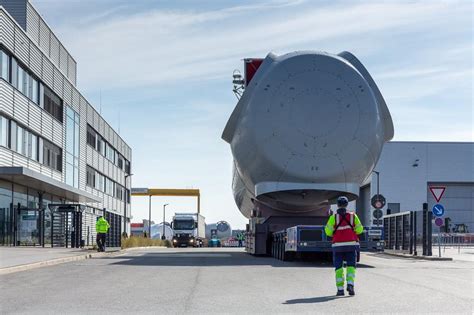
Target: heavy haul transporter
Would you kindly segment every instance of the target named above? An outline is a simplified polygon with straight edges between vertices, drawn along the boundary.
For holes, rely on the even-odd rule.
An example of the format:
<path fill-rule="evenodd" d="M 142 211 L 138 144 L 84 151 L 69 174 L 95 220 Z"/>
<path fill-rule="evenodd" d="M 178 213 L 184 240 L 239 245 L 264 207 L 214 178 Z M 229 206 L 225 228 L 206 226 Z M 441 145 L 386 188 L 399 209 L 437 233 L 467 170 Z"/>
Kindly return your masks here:
<path fill-rule="evenodd" d="M 324 233 L 323 228 L 330 213 L 330 207 L 339 195 L 346 195 L 352 201 L 358 198 L 361 186 L 373 170 L 379 158 L 384 143 L 393 138 L 394 129 L 391 117 L 385 102 L 378 88 L 368 72 L 358 59 L 349 52 L 343 52 L 337 55 L 311 51 L 304 51 L 278 56 L 271 53 L 264 59 L 245 59 L 245 74 L 243 79 L 234 71 L 234 88 L 239 100 L 223 132 L 222 138 L 230 144 L 234 160 L 233 181 L 232 185 L 235 201 L 242 214 L 250 219 L 247 229 L 246 249 L 248 253 L 273 255 L 282 259 L 296 252 L 330 251 L 330 240 Z M 381 238 L 382 230 L 370 227 L 362 236 L 361 249 L 377 249 Z M 360 213 L 371 209 L 357 209 L 360 218 L 365 218 Z"/>

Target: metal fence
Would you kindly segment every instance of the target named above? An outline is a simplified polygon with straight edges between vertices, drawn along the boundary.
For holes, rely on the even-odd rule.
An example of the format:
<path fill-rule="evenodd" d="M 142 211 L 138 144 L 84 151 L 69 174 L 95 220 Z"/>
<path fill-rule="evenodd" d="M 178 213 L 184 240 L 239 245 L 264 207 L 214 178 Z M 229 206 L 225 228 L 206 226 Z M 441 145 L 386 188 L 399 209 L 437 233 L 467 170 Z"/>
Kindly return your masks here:
<path fill-rule="evenodd" d="M 423 211 L 409 211 L 383 216 L 384 234 L 384 250 L 411 254 L 416 255 L 423 254 L 421 255 L 432 256 L 432 223 L 431 225 L 432 213 L 427 210 L 427 204 L 423 204 Z"/>
<path fill-rule="evenodd" d="M 459 247 L 457 246 L 466 247 L 474 247 L 474 233 L 437 233 L 432 235 L 432 244 L 436 244 L 440 243 L 441 246 L 448 247 Z"/>

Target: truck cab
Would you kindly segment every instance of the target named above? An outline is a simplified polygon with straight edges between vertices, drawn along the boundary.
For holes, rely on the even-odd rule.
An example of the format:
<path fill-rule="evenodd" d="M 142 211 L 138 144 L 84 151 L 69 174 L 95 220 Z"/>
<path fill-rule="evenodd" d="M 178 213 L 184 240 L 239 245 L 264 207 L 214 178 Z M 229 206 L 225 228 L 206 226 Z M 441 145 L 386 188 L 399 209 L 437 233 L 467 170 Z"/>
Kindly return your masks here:
<path fill-rule="evenodd" d="M 204 224 L 204 218 L 198 214 L 182 214 L 176 213 L 172 220 L 173 237 L 172 241 L 173 247 L 202 247 L 203 234 L 201 230 L 205 229 Z"/>

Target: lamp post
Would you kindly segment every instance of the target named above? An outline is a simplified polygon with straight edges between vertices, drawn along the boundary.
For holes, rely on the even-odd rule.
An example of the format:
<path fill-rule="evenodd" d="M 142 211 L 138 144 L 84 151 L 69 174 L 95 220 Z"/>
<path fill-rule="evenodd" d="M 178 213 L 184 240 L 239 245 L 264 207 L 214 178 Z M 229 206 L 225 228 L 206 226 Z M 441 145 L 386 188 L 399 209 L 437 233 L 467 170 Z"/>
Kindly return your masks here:
<path fill-rule="evenodd" d="M 163 207 L 163 232 L 161 238 L 163 240 L 165 240 L 166 239 L 165 234 L 165 216 L 166 206 L 170 204 L 164 204 Z"/>
<path fill-rule="evenodd" d="M 372 172 L 376 174 L 377 176 L 377 195 L 381 194 L 379 192 L 379 178 L 380 172 L 378 171 L 373 170 Z"/>
<path fill-rule="evenodd" d="M 151 206 L 152 208 L 151 201 L 152 197 L 153 196 L 149 195 L 149 214 L 148 231 L 148 238 L 151 238 Z"/>
<path fill-rule="evenodd" d="M 129 195 L 127 192 L 127 178 L 133 176 L 133 174 L 127 174 L 125 171 L 125 174 L 124 179 L 125 179 L 124 183 L 125 187 L 124 196 L 124 209 L 123 222 L 124 220 L 123 227 L 123 232 L 124 236 L 126 232 L 126 223 L 127 217 L 126 219 L 127 207 L 127 203 L 129 196 Z"/>

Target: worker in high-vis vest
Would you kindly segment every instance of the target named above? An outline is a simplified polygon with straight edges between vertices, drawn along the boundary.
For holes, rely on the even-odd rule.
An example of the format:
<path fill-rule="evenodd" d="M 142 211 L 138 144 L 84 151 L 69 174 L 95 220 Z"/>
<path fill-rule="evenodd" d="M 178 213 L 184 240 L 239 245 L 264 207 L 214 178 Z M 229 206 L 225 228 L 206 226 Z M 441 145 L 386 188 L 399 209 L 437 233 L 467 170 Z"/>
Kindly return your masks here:
<path fill-rule="evenodd" d="M 105 249 L 106 235 L 110 227 L 110 226 L 106 219 L 102 216 L 100 216 L 97 221 L 96 224 L 96 228 L 97 236 L 96 240 L 99 253 L 100 252 L 105 252 Z"/>
<path fill-rule="evenodd" d="M 325 231 L 326 235 L 332 237 L 332 242 L 333 260 L 336 276 L 337 296 L 344 296 L 344 270 L 343 265 L 345 260 L 347 267 L 346 277 L 347 285 L 347 290 L 350 295 L 355 295 L 354 285 L 357 255 L 359 248 L 359 240 L 358 235 L 363 233 L 363 227 L 358 217 L 355 213 L 347 211 L 348 201 L 348 197 L 342 196 L 337 199 L 337 204 L 338 208 L 336 213 L 331 215 L 325 227 Z"/>

